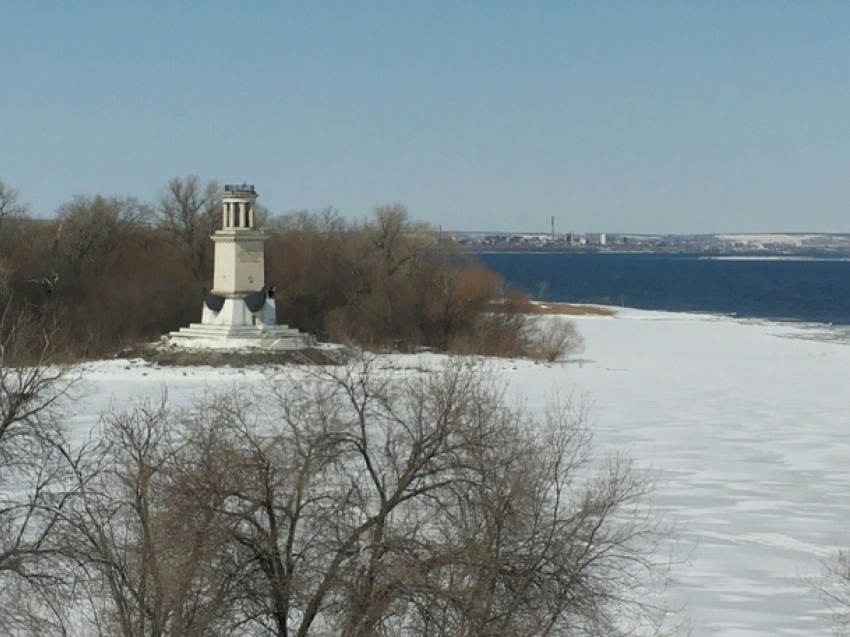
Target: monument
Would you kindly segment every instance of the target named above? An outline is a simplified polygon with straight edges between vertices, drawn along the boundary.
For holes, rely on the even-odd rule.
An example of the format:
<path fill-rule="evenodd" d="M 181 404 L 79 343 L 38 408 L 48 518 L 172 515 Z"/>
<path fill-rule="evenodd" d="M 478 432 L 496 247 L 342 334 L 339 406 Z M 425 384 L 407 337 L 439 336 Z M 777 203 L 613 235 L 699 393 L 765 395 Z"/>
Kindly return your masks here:
<path fill-rule="evenodd" d="M 258 196 L 253 185 L 225 185 L 222 200 L 222 228 L 214 233 L 211 238 L 214 243 L 214 270 L 212 291 L 205 290 L 201 321 L 169 334 L 166 341 L 181 347 L 204 349 L 302 349 L 314 344 L 311 336 L 277 323 L 273 287 L 267 287 L 265 280 L 265 235 L 255 228 L 255 204 Z"/>

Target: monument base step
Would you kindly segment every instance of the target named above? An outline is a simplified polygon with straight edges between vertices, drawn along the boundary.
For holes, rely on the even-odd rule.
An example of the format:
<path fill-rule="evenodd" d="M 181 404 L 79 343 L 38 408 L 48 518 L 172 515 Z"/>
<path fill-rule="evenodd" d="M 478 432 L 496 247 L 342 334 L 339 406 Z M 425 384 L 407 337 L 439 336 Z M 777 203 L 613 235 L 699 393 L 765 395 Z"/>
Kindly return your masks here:
<path fill-rule="evenodd" d="M 306 349 L 314 345 L 313 337 L 285 325 L 227 326 L 194 323 L 175 332 L 171 332 L 164 340 L 169 343 L 179 347 L 194 349 L 240 350 L 245 349 L 280 350 Z"/>

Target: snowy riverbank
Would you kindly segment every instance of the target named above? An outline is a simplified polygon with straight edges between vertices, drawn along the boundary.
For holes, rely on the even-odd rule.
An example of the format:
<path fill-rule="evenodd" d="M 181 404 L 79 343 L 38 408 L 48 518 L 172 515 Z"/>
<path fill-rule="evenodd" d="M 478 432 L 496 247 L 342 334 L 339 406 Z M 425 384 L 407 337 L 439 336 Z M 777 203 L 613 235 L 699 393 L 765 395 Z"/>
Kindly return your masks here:
<path fill-rule="evenodd" d="M 640 465 L 660 472 L 660 484 L 653 501 L 678 525 L 681 551 L 691 555 L 672 594 L 688 604 L 694 637 L 829 634 L 829 614 L 800 579 L 818 573 L 819 562 L 841 545 L 850 545 L 850 438 L 846 430 L 850 413 L 850 347 L 841 335 L 823 328 L 742 322 L 720 317 L 617 309 L 614 317 L 572 316 L 586 342 L 585 351 L 571 362 L 549 365 L 513 360 L 494 362 L 511 391 L 524 395 L 530 405 L 540 404 L 555 391 L 586 397 L 591 402 L 598 446 L 623 451 Z M 188 404 L 206 390 L 262 381 L 263 369 L 159 368 L 140 361 L 111 361 L 89 365 L 75 421 L 81 432 L 88 431 L 104 408 L 121 405 L 139 394 L 156 395 L 166 387 L 171 398 Z M 397 364 L 420 364 L 422 359 L 398 355 Z"/>

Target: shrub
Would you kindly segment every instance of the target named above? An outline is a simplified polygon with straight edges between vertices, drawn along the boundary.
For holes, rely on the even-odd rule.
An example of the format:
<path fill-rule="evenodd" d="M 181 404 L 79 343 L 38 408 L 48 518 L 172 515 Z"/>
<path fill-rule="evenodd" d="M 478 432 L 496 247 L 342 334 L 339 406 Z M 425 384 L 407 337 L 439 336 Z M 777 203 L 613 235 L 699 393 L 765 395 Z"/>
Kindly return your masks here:
<path fill-rule="evenodd" d="M 584 339 L 577 330 L 573 322 L 555 317 L 536 318 L 530 331 L 529 342 L 529 355 L 534 359 L 540 361 L 554 362 L 560 358 L 579 353 L 584 349 Z"/>
<path fill-rule="evenodd" d="M 402 205 L 377 207 L 373 221 L 350 225 L 330 209 L 318 214 L 299 212 L 273 220 L 267 250 L 269 265 L 268 282 L 278 284 L 277 306 L 281 320 L 324 339 L 378 349 L 400 349 L 407 352 L 421 346 L 456 352 L 504 356 L 525 355 L 528 298 L 515 292 L 505 294 L 502 277 L 464 257 L 454 245 L 439 242 L 431 228 L 410 222 Z"/>

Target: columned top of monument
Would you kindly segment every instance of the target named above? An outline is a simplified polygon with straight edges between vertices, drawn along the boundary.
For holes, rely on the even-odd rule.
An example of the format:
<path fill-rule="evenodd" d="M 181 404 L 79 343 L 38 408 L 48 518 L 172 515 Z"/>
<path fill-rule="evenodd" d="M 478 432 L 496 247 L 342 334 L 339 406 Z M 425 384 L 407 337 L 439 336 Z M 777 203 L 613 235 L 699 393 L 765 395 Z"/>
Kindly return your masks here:
<path fill-rule="evenodd" d="M 244 184 L 238 185 L 225 185 L 222 200 L 222 232 L 254 230 L 254 219 L 255 201 L 258 195 L 253 185 Z"/>
<path fill-rule="evenodd" d="M 227 197 L 227 193 L 246 195 L 252 196 L 256 198 L 257 196 L 254 185 L 250 185 L 244 183 L 240 185 L 225 185 L 224 190 Z"/>

